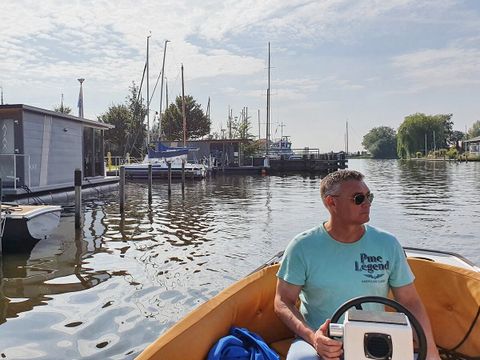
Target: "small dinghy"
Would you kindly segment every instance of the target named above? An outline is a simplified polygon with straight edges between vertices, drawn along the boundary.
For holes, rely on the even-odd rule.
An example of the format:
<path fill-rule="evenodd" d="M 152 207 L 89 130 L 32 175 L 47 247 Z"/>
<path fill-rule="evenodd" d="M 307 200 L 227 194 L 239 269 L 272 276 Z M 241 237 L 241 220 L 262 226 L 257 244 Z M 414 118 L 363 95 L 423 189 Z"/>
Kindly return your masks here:
<path fill-rule="evenodd" d="M 273 307 L 276 283 L 276 275 L 281 254 L 277 256 L 250 275 L 227 288 L 211 299 L 194 310 L 162 335 L 138 356 L 137 360 L 198 360 L 205 359 L 213 345 L 221 338 L 227 335 L 232 327 L 245 328 L 261 336 L 269 346 L 279 354 L 281 359 L 285 359 L 289 347 L 293 339 L 293 333 L 276 317 Z M 452 253 L 410 248 L 405 248 L 409 263 L 416 277 L 415 284 L 430 317 L 436 343 L 443 359 L 472 360 L 480 359 L 480 268 L 458 255 Z"/>
<path fill-rule="evenodd" d="M 60 220 L 61 210 L 61 206 L 45 205 L 24 205 L 10 204 L 2 203 L 0 209 L 0 235 L 3 252 L 27 252 L 31 251 L 37 242 L 51 234 L 58 225 Z"/>

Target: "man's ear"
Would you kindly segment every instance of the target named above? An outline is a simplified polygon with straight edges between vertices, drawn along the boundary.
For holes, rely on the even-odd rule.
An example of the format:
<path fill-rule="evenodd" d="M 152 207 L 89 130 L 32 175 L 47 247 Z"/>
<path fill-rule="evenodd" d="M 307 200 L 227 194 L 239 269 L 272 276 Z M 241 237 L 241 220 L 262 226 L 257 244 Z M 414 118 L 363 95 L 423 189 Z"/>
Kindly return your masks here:
<path fill-rule="evenodd" d="M 326 196 L 324 200 L 325 205 L 329 208 L 335 206 L 335 201 L 333 196 Z"/>

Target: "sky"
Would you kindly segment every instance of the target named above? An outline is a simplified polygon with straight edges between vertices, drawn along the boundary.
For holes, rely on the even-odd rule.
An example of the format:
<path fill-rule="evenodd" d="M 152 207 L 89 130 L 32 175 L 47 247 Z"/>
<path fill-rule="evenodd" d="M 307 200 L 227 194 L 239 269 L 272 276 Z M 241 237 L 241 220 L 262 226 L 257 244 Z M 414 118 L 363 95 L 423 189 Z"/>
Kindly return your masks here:
<path fill-rule="evenodd" d="M 2 17 L 0 36 L 0 85 L 5 103 L 30 105 L 50 110 L 59 105 L 63 94 L 65 105 L 73 109 L 72 113 L 78 115 L 79 78 L 85 78 L 83 85 L 85 118 L 94 119 L 108 111 L 108 107 L 125 103 L 132 81 L 140 85 L 146 60 L 146 42 L 149 35 L 149 70 L 151 121 L 160 107 L 160 85 L 152 92 L 161 70 L 165 40 L 169 40 L 165 58 L 165 74 L 170 102 L 181 93 L 181 63 L 184 67 L 185 95 L 191 95 L 206 110 L 209 99 L 213 134 L 226 127 L 229 108 L 236 117 L 247 106 L 253 135 L 265 138 L 266 108 L 266 90 L 268 86 L 268 42 L 270 46 L 271 131 L 273 138 L 289 135 L 294 148 L 318 148 L 322 152 L 345 150 L 345 135 L 347 121 L 349 151 L 362 150 L 362 137 L 374 127 L 387 126 L 397 129 L 406 116 L 419 112 L 427 114 L 453 113 L 454 130 L 464 131 L 480 118 L 480 1 L 472 0 L 288 0 L 177 0 L 43 1 L 0 0 Z"/>

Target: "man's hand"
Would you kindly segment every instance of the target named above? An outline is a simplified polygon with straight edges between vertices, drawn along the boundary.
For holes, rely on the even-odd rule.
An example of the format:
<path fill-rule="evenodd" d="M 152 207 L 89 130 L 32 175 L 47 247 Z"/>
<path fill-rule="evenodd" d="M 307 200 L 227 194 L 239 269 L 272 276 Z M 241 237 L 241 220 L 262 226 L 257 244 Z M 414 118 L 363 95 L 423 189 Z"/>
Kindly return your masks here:
<path fill-rule="evenodd" d="M 314 347 L 317 352 L 323 359 L 328 360 L 340 360 L 340 357 L 343 353 L 342 342 L 332 339 L 326 336 L 328 327 L 330 323 L 330 319 L 327 319 L 320 327 L 315 333 L 314 342 Z"/>

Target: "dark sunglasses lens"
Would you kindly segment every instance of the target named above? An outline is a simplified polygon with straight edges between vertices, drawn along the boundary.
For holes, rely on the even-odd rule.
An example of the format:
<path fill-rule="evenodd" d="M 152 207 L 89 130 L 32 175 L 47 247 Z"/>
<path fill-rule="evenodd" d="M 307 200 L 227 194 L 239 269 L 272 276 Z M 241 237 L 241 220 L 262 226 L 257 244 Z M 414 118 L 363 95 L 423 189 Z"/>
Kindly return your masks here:
<path fill-rule="evenodd" d="M 364 203 L 364 201 L 368 198 L 369 203 L 372 203 L 374 198 L 374 197 L 373 193 L 370 193 L 366 195 L 362 194 L 358 194 L 354 196 L 354 202 L 356 205 L 360 205 Z"/>
<path fill-rule="evenodd" d="M 354 203 L 357 205 L 361 205 L 365 200 L 366 196 L 362 194 L 358 194 L 354 196 Z"/>

